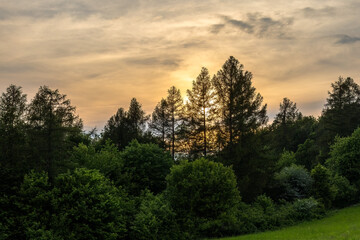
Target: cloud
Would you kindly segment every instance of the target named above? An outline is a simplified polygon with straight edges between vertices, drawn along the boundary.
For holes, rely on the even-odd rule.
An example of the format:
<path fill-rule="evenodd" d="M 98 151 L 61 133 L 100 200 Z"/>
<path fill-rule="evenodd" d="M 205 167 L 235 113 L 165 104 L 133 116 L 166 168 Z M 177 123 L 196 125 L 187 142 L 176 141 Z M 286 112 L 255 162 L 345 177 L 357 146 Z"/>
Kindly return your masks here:
<path fill-rule="evenodd" d="M 93 15 L 97 15 L 105 19 L 113 19 L 127 14 L 131 10 L 136 8 L 140 5 L 138 0 L 126 1 L 128 0 L 120 0 L 116 1 L 108 0 L 99 1 L 93 0 L 75 0 L 71 1 L 65 0 L 35 0 L 30 2 L 26 0 L 21 0 L 17 1 L 10 1 L 4 4 L 0 12 L 0 19 L 6 19 L 20 17 L 26 17 L 36 19 L 48 19 L 60 15 L 69 15 L 75 18 L 84 19 Z"/>
<path fill-rule="evenodd" d="M 214 34 L 216 34 L 220 32 L 225 26 L 225 24 L 214 24 L 210 26 L 210 32 Z"/>
<path fill-rule="evenodd" d="M 157 56 L 159 57 L 137 57 L 125 59 L 124 61 L 129 64 L 142 65 L 144 65 L 150 67 L 158 66 L 161 67 L 165 67 L 175 69 L 179 67 L 182 60 L 175 57 L 163 57 Z"/>
<path fill-rule="evenodd" d="M 239 29 L 249 34 L 253 34 L 260 38 L 266 37 L 271 38 L 278 38 L 283 39 L 290 38 L 290 36 L 287 28 L 293 23 L 293 18 L 283 18 L 276 20 L 272 19 L 274 18 L 264 16 L 258 13 L 248 13 L 246 20 L 240 20 L 232 18 L 228 16 L 223 16 L 224 20 L 227 24 Z"/>
<path fill-rule="evenodd" d="M 301 13 L 304 17 L 309 18 L 327 17 L 333 17 L 336 13 L 336 8 L 327 6 L 323 8 L 317 9 L 311 7 L 307 7 L 300 10 Z"/>
<path fill-rule="evenodd" d="M 338 40 L 337 39 L 336 44 L 350 44 L 360 41 L 360 37 L 354 37 L 344 34 L 340 34 L 335 36 Z"/>

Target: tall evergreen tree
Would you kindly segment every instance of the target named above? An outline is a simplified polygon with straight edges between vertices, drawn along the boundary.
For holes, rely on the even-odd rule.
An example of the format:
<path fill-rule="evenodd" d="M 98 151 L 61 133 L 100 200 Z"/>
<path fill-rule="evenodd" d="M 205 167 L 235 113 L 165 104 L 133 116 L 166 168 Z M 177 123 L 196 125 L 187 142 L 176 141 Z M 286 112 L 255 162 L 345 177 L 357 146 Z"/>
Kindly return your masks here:
<path fill-rule="evenodd" d="M 163 148 L 167 149 L 167 138 L 169 134 L 170 126 L 170 114 L 169 114 L 167 101 L 163 98 L 157 105 L 154 110 L 152 114 L 151 122 L 150 122 L 149 126 L 155 136 L 157 136 L 161 138 L 161 143 Z"/>
<path fill-rule="evenodd" d="M 168 113 L 170 116 L 170 127 L 171 149 L 171 153 L 174 160 L 175 157 L 175 143 L 178 132 L 179 131 L 181 127 L 181 123 L 183 116 L 183 100 L 181 96 L 180 90 L 178 89 L 174 86 L 172 86 L 168 91 L 168 97 L 167 95 L 166 101 L 168 105 Z"/>
<path fill-rule="evenodd" d="M 149 118 L 142 109 L 141 104 L 134 97 L 130 103 L 129 110 L 125 111 L 123 108 L 119 108 L 116 114 L 111 117 L 108 121 L 104 128 L 103 140 L 110 139 L 117 145 L 120 150 L 125 148 L 131 141 L 131 140 L 136 139 L 142 142 L 146 125 L 146 123 Z"/>
<path fill-rule="evenodd" d="M 26 156 L 25 151 L 25 132 L 24 115 L 26 108 L 26 95 L 22 93 L 22 88 L 11 84 L 6 90 L 6 92 L 1 94 L 0 101 L 0 166 L 1 170 L 0 172 L 2 183 L 0 187 L 2 191 L 7 191 L 9 187 L 18 184 L 24 173 L 24 161 Z"/>
<path fill-rule="evenodd" d="M 273 123 L 274 126 L 280 125 L 284 125 L 283 126 L 289 123 L 293 123 L 294 122 L 302 117 L 302 113 L 297 109 L 296 103 L 292 102 L 291 100 L 287 98 L 283 98 L 282 104 L 281 102 L 280 104 L 280 108 L 279 112 L 276 116 Z"/>
<path fill-rule="evenodd" d="M 60 160 L 63 160 L 64 154 L 68 148 L 67 143 L 68 145 L 67 139 L 70 135 L 75 133 L 78 134 L 82 128 L 82 122 L 75 113 L 76 109 L 67 98 L 66 95 L 60 94 L 59 89 L 53 90 L 46 86 L 41 86 L 29 106 L 27 117 L 28 117 L 28 122 L 31 128 L 30 132 L 31 140 L 35 156 L 33 157 L 41 159 L 45 165 L 44 168 L 49 174 L 50 181 L 51 179 L 52 181 L 56 173 L 55 164 L 58 164 Z"/>
<path fill-rule="evenodd" d="M 272 133 L 273 137 L 272 145 L 273 145 L 275 150 L 279 155 L 284 149 L 292 151 L 295 151 L 291 145 L 294 139 L 292 139 L 297 131 L 297 127 L 295 123 L 299 120 L 302 119 L 302 115 L 299 111 L 295 103 L 291 101 L 291 100 L 287 98 L 283 98 L 282 104 L 281 102 L 279 111 L 275 117 L 271 127 L 273 131 Z M 297 144 L 304 143 L 301 142 Z"/>
<path fill-rule="evenodd" d="M 332 90 L 328 92 L 329 96 L 326 104 L 319 121 L 318 138 L 317 144 L 319 145 L 321 153 L 320 159 L 322 163 L 328 157 L 329 147 L 334 141 L 335 136 L 338 135 L 341 137 L 348 136 L 360 125 L 360 89 L 358 84 L 353 79 L 349 77 L 345 79 L 340 76 L 337 82 L 331 84 Z"/>
<path fill-rule="evenodd" d="M 256 94 L 255 89 L 252 85 L 252 73 L 243 70 L 243 66 L 238 60 L 231 56 L 225 63 L 222 68 L 212 79 L 217 95 L 216 101 L 221 110 L 221 122 L 227 136 L 227 141 L 230 146 L 238 142 L 241 142 L 241 137 L 252 132 L 262 125 L 266 123 L 268 119 L 266 115 L 266 104 L 262 106 L 263 97 L 258 93 Z"/>
<path fill-rule="evenodd" d="M 198 152 L 202 152 L 205 157 L 207 153 L 209 148 L 209 133 L 213 126 L 214 114 L 215 110 L 214 99 L 214 89 L 210 79 L 209 71 L 205 68 L 202 68 L 200 73 L 195 81 L 193 81 L 192 90 L 187 90 L 188 101 L 186 105 L 186 113 L 189 120 L 190 126 L 190 139 L 194 141 L 191 142 L 191 152 L 197 155 Z"/>

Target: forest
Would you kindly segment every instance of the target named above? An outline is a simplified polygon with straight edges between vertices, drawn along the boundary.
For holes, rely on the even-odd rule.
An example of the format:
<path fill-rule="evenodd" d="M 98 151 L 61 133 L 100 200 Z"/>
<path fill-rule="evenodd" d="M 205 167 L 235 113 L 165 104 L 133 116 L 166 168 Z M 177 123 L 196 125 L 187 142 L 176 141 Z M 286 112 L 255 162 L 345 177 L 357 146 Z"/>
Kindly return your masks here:
<path fill-rule="evenodd" d="M 184 96 L 176 86 L 170 87 L 166 96 L 159 101 L 151 115 L 146 114 L 136 98 L 131 99 L 128 109 L 120 107 L 108 121 L 102 131 L 84 131 L 82 120 L 76 113 L 76 109 L 66 95 L 47 86 L 41 86 L 35 96 L 29 101 L 21 86 L 11 85 L 1 94 L 0 102 L 0 239 L 62 240 L 121 239 L 201 239 L 244 234 L 277 229 L 311 219 L 322 218 L 329 210 L 346 207 L 359 202 L 360 192 L 360 87 L 351 77 L 334 77 L 326 102 L 319 117 L 304 116 L 290 98 L 284 96 L 274 120 L 267 117 L 267 106 L 252 84 L 253 75 L 234 57 L 229 57 L 218 72 L 212 77 L 207 69 L 203 68 Z"/>

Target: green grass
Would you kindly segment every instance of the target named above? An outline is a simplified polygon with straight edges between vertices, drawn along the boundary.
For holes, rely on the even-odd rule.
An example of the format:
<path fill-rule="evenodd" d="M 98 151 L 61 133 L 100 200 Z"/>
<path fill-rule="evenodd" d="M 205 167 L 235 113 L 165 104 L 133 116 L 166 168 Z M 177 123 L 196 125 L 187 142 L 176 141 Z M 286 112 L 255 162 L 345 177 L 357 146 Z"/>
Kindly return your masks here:
<path fill-rule="evenodd" d="M 347 208 L 332 212 L 330 216 L 320 220 L 316 220 L 307 222 L 280 230 L 260 233 L 227 238 L 221 238 L 221 240 L 333 240 L 337 239 L 356 240 L 360 240 L 360 205 Z"/>

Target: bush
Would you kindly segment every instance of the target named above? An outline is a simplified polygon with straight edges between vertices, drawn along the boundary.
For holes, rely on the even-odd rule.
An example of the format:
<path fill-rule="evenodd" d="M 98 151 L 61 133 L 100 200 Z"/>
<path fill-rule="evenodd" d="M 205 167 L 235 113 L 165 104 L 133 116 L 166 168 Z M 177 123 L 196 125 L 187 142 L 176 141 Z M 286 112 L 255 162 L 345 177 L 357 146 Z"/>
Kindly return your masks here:
<path fill-rule="evenodd" d="M 99 150 L 101 151 L 96 151 L 94 146 L 87 146 L 81 143 L 76 147 L 73 148 L 71 159 L 72 162 L 75 163 L 74 167 L 85 167 L 89 169 L 96 169 L 100 171 L 103 175 L 113 181 L 115 185 L 119 185 L 122 180 L 121 170 L 123 166 L 123 161 L 119 152 L 116 146 L 109 141 L 106 141 L 105 145 Z"/>
<path fill-rule="evenodd" d="M 192 162 L 183 162 L 179 165 L 174 166 L 167 178 L 167 186 L 166 195 L 170 202 L 184 231 L 196 234 L 195 226 L 199 231 L 197 233 L 204 236 L 220 236 L 228 233 L 235 229 L 229 229 L 229 226 L 234 226 L 236 219 L 233 212 L 240 201 L 240 197 L 236 185 L 236 178 L 231 168 L 223 166 L 222 164 L 213 162 L 203 158 Z"/>
<path fill-rule="evenodd" d="M 312 192 L 313 196 L 321 202 L 323 203 L 326 208 L 330 208 L 333 200 L 334 200 L 335 196 L 335 190 L 331 183 L 331 176 L 329 170 L 323 166 L 319 164 L 311 171 L 311 176 L 313 180 Z"/>
<path fill-rule="evenodd" d="M 312 180 L 308 171 L 304 167 L 293 164 L 289 167 L 283 168 L 280 172 L 275 174 L 275 180 L 281 191 L 279 197 L 284 199 L 288 201 L 292 201 L 296 199 L 299 199 L 308 197 L 311 189 Z"/>
<path fill-rule="evenodd" d="M 337 207 L 344 207 L 357 202 L 357 198 L 358 192 L 357 188 L 353 185 L 344 177 L 343 176 L 335 175 L 331 180 L 333 188 L 334 188 L 335 192 L 335 196 L 334 200 L 333 205 Z"/>
<path fill-rule="evenodd" d="M 53 217 L 54 228 L 59 235 L 66 237 L 66 239 L 82 239 L 86 240 L 97 239 L 123 239 L 126 235 L 126 216 L 130 207 L 125 194 L 116 188 L 102 175 L 97 170 L 77 169 L 72 173 L 61 174 L 56 178 L 52 201 L 55 215 Z"/>
<path fill-rule="evenodd" d="M 330 157 L 327 162 L 327 166 L 331 169 L 336 173 L 345 177 L 349 180 L 351 184 L 355 184 L 358 189 L 360 188 L 360 128 L 357 128 L 350 137 L 345 137 L 341 138 L 337 137 L 334 144 L 331 146 Z"/>
<path fill-rule="evenodd" d="M 127 218 L 132 207 L 125 194 L 116 188 L 102 175 L 96 170 L 76 169 L 73 173 L 67 172 L 56 177 L 53 189 L 49 183 L 47 174 L 33 172 L 25 176 L 24 180 L 19 192 L 18 206 L 21 211 L 21 231 L 24 235 L 17 239 L 67 239 L 71 240 L 112 239 L 125 239 L 127 232 L 126 228 Z"/>
<path fill-rule="evenodd" d="M 156 194 L 162 192 L 166 187 L 166 176 L 170 173 L 170 169 L 173 164 L 173 161 L 169 153 L 165 151 L 155 144 L 140 144 L 134 139 L 125 149 L 121 154 L 123 161 L 123 167 L 121 171 L 123 178 L 121 185 L 125 187 L 130 194 L 138 196 L 142 190 L 147 189 Z"/>
<path fill-rule="evenodd" d="M 316 199 L 310 198 L 306 198 L 308 199 L 300 199 L 296 200 L 293 204 L 294 213 L 293 216 L 289 216 L 291 217 L 298 221 L 308 220 L 321 217 L 321 216 L 325 214 L 325 212 L 324 207 L 315 200 Z"/>
<path fill-rule="evenodd" d="M 176 222 L 175 214 L 167 200 L 166 200 L 162 194 L 155 196 L 150 192 L 146 192 L 139 207 L 139 211 L 136 215 L 133 223 L 132 230 L 132 239 L 145 240 L 157 240 L 178 239 L 182 239 L 183 234 L 181 233 L 179 228 Z"/>

